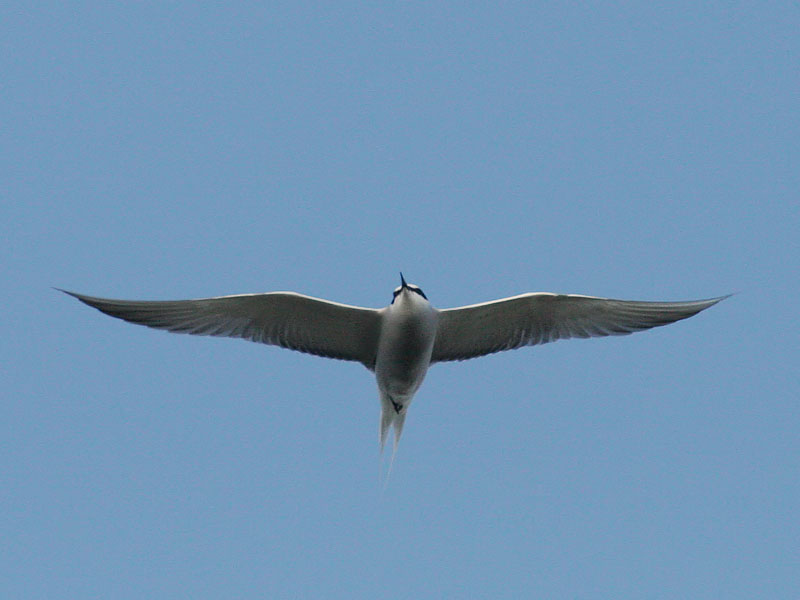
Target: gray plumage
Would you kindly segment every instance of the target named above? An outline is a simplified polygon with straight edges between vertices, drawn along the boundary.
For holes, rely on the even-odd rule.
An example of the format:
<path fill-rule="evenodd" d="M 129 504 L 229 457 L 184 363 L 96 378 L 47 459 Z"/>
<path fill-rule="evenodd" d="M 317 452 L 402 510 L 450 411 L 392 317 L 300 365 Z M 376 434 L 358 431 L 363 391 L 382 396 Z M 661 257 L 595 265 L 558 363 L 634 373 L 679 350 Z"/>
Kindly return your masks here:
<path fill-rule="evenodd" d="M 502 351 L 564 339 L 624 335 L 686 319 L 719 302 L 728 296 L 685 302 L 648 302 L 619 300 L 587 296 L 532 293 L 469 306 L 440 310 L 431 306 L 421 289 L 405 282 L 401 275 L 401 286 L 395 290 L 392 304 L 382 309 L 356 307 L 289 292 L 238 295 L 179 301 L 135 301 L 100 298 L 60 290 L 109 315 L 134 323 L 177 333 L 236 337 L 320 356 L 359 362 L 375 373 L 381 401 L 380 444 L 383 449 L 389 428 L 394 427 L 396 449 L 409 405 L 420 386 L 430 365 L 437 362 L 463 360 Z"/>

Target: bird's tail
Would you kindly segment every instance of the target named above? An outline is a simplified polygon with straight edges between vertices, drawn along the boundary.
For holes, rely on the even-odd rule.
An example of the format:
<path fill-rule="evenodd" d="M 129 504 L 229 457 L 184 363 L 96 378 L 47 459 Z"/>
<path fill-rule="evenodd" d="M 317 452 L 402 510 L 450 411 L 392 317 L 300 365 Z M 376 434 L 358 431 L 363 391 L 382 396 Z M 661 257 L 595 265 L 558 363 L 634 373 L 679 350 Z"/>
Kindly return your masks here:
<path fill-rule="evenodd" d="M 379 438 L 380 444 L 380 453 L 383 454 L 386 440 L 388 433 L 393 421 L 393 411 L 386 409 L 385 405 L 383 405 L 381 410 L 380 427 L 380 434 Z"/>
<path fill-rule="evenodd" d="M 407 406 L 397 410 L 394 403 L 389 396 L 381 398 L 380 439 L 380 450 L 382 455 L 391 427 L 394 429 L 394 439 L 392 453 L 388 469 L 386 473 L 385 484 L 388 483 L 389 476 L 391 471 L 406 417 Z"/>
<path fill-rule="evenodd" d="M 381 402 L 380 435 L 379 439 L 381 453 L 383 452 L 390 429 L 394 427 L 394 451 L 396 451 L 402 432 L 406 416 L 406 407 L 399 412 L 395 409 L 391 400 L 388 399 Z"/>

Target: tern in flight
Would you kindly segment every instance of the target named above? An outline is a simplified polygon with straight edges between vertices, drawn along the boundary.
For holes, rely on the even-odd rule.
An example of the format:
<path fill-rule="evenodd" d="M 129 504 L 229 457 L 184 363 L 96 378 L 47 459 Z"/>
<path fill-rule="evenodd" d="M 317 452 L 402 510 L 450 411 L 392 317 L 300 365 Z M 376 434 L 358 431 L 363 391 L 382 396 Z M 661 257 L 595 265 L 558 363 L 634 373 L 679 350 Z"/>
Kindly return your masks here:
<path fill-rule="evenodd" d="M 178 301 L 135 301 L 98 298 L 61 290 L 108 315 L 138 324 L 179 333 L 240 338 L 325 357 L 359 362 L 375 374 L 381 402 L 380 447 L 384 447 L 389 430 L 393 427 L 395 449 L 400 438 L 408 409 L 430 366 L 438 362 L 464 360 L 503 351 L 565 339 L 623 335 L 664 325 L 690 317 L 728 297 L 678 302 L 629 301 L 587 296 L 546 293 L 530 293 L 478 304 L 442 310 L 433 307 L 419 287 L 406 282 L 401 273 L 401 285 L 394 290 L 391 305 L 380 309 L 356 307 L 289 292 L 247 294 Z"/>

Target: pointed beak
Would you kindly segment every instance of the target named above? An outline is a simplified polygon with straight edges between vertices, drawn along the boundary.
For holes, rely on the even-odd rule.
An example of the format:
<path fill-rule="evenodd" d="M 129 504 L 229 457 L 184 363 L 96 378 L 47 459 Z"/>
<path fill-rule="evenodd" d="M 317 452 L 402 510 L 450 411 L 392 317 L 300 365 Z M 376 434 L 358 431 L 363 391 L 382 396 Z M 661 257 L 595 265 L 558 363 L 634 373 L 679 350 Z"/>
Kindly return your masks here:
<path fill-rule="evenodd" d="M 401 286 L 402 288 L 406 288 L 407 286 L 407 284 L 403 276 L 402 272 L 400 272 L 401 282 Z"/>

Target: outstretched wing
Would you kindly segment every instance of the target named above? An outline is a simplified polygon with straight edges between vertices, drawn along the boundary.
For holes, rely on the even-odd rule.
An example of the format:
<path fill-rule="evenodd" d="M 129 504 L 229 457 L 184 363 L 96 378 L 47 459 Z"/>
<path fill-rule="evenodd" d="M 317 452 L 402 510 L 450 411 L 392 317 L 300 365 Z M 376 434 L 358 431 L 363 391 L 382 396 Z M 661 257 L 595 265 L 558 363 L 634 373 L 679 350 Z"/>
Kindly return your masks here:
<path fill-rule="evenodd" d="M 238 295 L 179 301 L 134 301 L 98 298 L 60 290 L 109 315 L 134 323 L 178 333 L 240 338 L 299 351 L 320 356 L 361 362 L 370 369 L 374 369 L 376 347 L 379 333 L 379 315 L 377 310 L 345 305 L 290 292 Z"/>
<path fill-rule="evenodd" d="M 547 343 L 561 339 L 624 335 L 688 318 L 726 298 L 726 296 L 704 300 L 681 302 L 652 302 L 628 301 L 577 295 L 560 295 L 548 293 L 531 293 L 490 302 L 440 311 L 439 324 L 431 362 L 462 360 L 526 346 Z"/>

